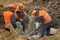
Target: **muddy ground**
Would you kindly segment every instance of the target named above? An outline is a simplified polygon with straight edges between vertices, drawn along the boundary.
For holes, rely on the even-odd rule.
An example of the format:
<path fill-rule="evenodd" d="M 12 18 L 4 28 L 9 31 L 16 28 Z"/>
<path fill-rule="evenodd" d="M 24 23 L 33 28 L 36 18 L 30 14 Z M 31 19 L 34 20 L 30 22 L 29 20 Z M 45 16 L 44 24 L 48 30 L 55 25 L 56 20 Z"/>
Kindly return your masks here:
<path fill-rule="evenodd" d="M 8 32 L 6 30 L 3 29 L 3 21 L 2 20 L 4 19 L 2 18 L 2 14 L 5 9 L 4 9 L 4 7 L 8 6 L 9 3 L 14 3 L 16 6 L 18 3 L 23 2 L 25 4 L 25 11 L 29 14 L 29 13 L 31 13 L 31 12 L 34 8 L 39 8 L 40 10 L 43 9 L 49 12 L 48 12 L 51 16 L 53 20 L 53 26 L 52 27 L 54 27 L 54 28 L 59 28 L 60 27 L 60 22 L 59 21 L 60 21 L 60 0 L 49 0 L 47 1 L 45 0 L 45 1 L 44 0 L 40 0 L 40 1 L 35 1 L 34 2 L 32 0 L 29 0 L 29 1 L 28 0 L 23 0 L 23 1 L 22 0 L 16 0 L 16 1 L 13 0 L 13 1 L 10 0 L 8 1 L 8 0 L 0 0 L 0 12 L 1 14 L 0 14 L 0 40 L 28 40 L 28 37 L 22 35 L 20 35 L 20 37 L 17 36 L 14 32 Z M 59 36 L 60 37 L 60 32 L 58 32 L 54 35 L 49 37 L 39 38 L 39 39 L 31 39 L 31 40 L 60 40 Z M 2 7 L 2 5 L 4 6 Z M 13 1 L 14 1 L 14 2 Z M 28 2 L 27 2 L 28 1 Z"/>

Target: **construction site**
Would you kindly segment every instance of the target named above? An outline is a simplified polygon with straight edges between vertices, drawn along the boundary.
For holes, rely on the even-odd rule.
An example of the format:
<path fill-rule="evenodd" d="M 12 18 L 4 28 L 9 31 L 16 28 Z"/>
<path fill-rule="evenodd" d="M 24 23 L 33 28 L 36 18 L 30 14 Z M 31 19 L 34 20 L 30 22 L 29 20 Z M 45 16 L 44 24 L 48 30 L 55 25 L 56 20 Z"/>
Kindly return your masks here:
<path fill-rule="evenodd" d="M 60 0 L 0 0 L 0 40 L 60 40 Z M 24 30 L 26 30 L 25 34 L 23 31 L 22 33 L 22 27 L 20 22 L 16 22 L 17 26 L 17 27 L 15 30 L 11 24 L 9 24 L 10 30 L 10 32 L 6 31 L 4 28 L 4 22 L 3 13 L 7 10 L 5 9 L 10 3 L 12 3 L 17 6 L 19 3 L 23 3 L 24 5 L 24 10 L 26 13 L 27 15 L 28 13 L 28 18 L 26 15 L 23 19 L 27 28 Z M 40 23 L 34 20 L 34 17 L 30 16 L 32 12 L 35 8 L 38 8 L 40 10 L 46 10 L 48 12 L 52 19 L 52 24 L 50 25 L 52 25 L 50 29 L 51 29 L 50 32 L 52 35 L 53 36 L 45 36 L 45 34 L 43 38 L 38 38 L 39 34 L 39 29 L 38 31 L 38 35 L 37 36 L 35 35 L 31 35 L 33 36 L 29 35 L 35 30 L 37 26 L 40 26 Z"/>

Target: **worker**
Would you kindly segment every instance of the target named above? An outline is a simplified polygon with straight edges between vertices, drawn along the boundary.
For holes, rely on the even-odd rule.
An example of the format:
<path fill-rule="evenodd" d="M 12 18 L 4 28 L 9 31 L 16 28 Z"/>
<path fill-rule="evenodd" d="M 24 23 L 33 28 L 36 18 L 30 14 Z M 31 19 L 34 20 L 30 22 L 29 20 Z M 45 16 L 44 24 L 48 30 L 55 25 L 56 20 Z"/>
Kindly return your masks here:
<path fill-rule="evenodd" d="M 23 27 L 23 33 L 25 30 L 25 24 L 23 18 L 23 17 L 27 15 L 23 9 L 24 9 L 24 4 L 20 3 L 17 7 L 15 11 L 16 22 L 17 21 L 21 22 L 21 23 Z"/>
<path fill-rule="evenodd" d="M 46 12 L 48 11 L 42 10 L 40 11 L 36 9 L 32 11 L 32 15 L 39 17 L 37 18 L 38 20 L 41 24 L 41 26 L 37 29 L 40 29 L 40 36 L 41 38 L 44 37 L 44 33 L 46 30 L 46 36 L 50 36 L 50 30 L 52 19 L 48 13 Z"/>
<path fill-rule="evenodd" d="M 15 29 L 17 27 L 16 24 L 14 12 L 15 10 L 15 5 L 13 4 L 9 4 L 9 7 L 8 5 L 7 9 L 3 14 L 4 22 L 5 26 L 4 29 L 8 31 L 10 31 L 9 26 L 10 22 L 12 24 Z"/>

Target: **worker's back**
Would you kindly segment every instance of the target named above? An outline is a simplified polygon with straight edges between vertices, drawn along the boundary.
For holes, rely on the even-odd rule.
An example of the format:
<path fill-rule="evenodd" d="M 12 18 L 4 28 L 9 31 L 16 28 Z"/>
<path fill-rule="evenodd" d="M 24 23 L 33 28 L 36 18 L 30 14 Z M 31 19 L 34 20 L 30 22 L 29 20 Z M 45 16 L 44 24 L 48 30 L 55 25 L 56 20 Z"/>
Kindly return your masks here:
<path fill-rule="evenodd" d="M 12 22 L 11 21 L 12 12 L 8 11 L 5 11 L 3 14 L 5 24 L 5 28 L 8 28 L 6 25 Z"/>
<path fill-rule="evenodd" d="M 44 19 L 44 24 L 46 24 L 52 21 L 51 17 L 50 16 L 45 10 L 41 10 L 39 13 L 39 16 L 42 16 Z"/>

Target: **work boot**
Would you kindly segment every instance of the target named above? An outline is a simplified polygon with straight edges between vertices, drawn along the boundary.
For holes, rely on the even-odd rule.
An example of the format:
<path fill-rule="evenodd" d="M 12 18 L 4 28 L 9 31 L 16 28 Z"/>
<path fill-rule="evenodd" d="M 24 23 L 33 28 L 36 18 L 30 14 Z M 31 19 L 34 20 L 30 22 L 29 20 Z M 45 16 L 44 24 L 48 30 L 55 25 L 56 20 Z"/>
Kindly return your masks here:
<path fill-rule="evenodd" d="M 10 32 L 10 29 L 8 28 L 3 28 L 7 31 Z"/>

